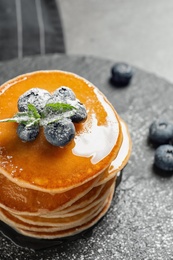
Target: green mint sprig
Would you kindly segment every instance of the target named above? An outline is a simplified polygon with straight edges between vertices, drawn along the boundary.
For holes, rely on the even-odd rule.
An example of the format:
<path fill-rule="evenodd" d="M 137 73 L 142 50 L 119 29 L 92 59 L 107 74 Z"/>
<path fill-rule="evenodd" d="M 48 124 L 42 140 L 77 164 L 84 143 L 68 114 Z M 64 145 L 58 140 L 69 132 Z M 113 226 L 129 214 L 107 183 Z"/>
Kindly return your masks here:
<path fill-rule="evenodd" d="M 75 112 L 73 112 L 76 108 L 73 106 L 69 104 L 63 103 L 51 103 L 45 105 L 45 109 L 49 109 L 49 113 L 45 113 L 43 112 L 40 114 L 37 109 L 33 104 L 28 104 L 28 111 L 23 112 L 19 112 L 16 114 L 11 118 L 4 119 L 0 120 L 0 124 L 2 122 L 15 122 L 17 123 L 26 125 L 26 127 L 29 127 L 35 125 L 41 125 L 39 126 L 47 125 L 51 123 L 59 120 L 63 118 L 64 117 L 69 117 L 69 112 L 68 114 L 69 111 L 71 116 Z M 57 113 L 57 114 L 55 113 L 56 111 Z"/>
<path fill-rule="evenodd" d="M 45 107 L 51 109 L 53 113 L 54 111 L 63 112 L 69 111 L 77 108 L 75 108 L 75 107 L 69 104 L 63 103 L 48 103 L 50 104 L 46 104 Z"/>

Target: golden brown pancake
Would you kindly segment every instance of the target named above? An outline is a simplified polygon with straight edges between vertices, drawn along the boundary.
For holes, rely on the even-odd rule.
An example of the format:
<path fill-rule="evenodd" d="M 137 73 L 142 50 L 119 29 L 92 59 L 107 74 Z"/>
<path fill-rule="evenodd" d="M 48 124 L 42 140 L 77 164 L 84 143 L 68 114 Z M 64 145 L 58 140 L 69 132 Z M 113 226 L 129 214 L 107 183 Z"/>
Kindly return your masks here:
<path fill-rule="evenodd" d="M 61 71 L 39 71 L 22 75 L 11 80 L 3 84 L 0 88 L 0 119 L 13 117 L 18 111 L 17 102 L 20 96 L 28 90 L 32 88 L 39 88 L 47 90 L 52 93 L 58 88 L 62 86 L 66 86 L 72 89 L 78 99 L 85 105 L 87 112 L 87 119 L 83 122 L 75 124 L 76 133 L 74 138 L 70 143 L 63 147 L 54 146 L 47 142 L 42 128 L 36 140 L 30 142 L 23 142 L 17 135 L 16 131 L 17 127 L 17 123 L 12 122 L 0 123 L 0 183 L 1 187 L 0 206 L 0 219 L 22 234 L 33 237 L 50 239 L 74 235 L 94 225 L 107 211 L 110 206 L 116 180 L 117 174 L 126 164 L 129 158 L 131 149 L 131 143 L 127 127 L 118 115 L 113 107 L 103 94 L 91 83 L 84 79 L 74 74 Z"/>

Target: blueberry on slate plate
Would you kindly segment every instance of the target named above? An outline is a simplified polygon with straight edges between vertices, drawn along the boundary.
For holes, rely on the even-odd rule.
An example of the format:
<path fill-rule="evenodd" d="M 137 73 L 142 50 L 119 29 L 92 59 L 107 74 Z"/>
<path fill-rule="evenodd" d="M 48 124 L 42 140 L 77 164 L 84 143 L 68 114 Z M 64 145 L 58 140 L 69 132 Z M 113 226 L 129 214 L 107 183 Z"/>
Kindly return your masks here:
<path fill-rule="evenodd" d="M 53 94 L 54 97 L 57 97 L 61 100 L 66 100 L 70 99 L 71 100 L 75 100 L 76 98 L 75 94 L 74 93 L 70 88 L 64 86 L 62 87 L 61 87 L 56 90 L 55 91 Z"/>
<path fill-rule="evenodd" d="M 19 124 L 17 129 L 17 133 L 20 139 L 27 142 L 27 141 L 31 141 L 35 140 L 39 132 L 39 125 L 37 125 L 29 126 L 29 127 L 23 124 Z"/>
<path fill-rule="evenodd" d="M 51 96 L 51 94 L 46 90 L 38 88 L 33 88 L 27 91 L 22 95 L 20 97 L 18 101 L 18 109 L 20 112 L 24 112 L 28 110 L 28 104 L 33 104 L 37 109 L 39 113 L 41 113 L 47 101 Z"/>
<path fill-rule="evenodd" d="M 156 148 L 154 162 L 156 166 L 157 167 L 162 170 L 167 171 L 173 171 L 173 146 L 168 144 L 167 144 L 159 146 L 157 149 Z"/>
<path fill-rule="evenodd" d="M 149 132 L 149 136 L 150 140 L 157 144 L 166 144 L 170 142 L 173 137 L 173 124 L 172 124 L 168 122 L 163 119 L 160 119 L 155 121 L 150 125 Z"/>
<path fill-rule="evenodd" d="M 117 86 L 124 86 L 128 85 L 132 77 L 134 72 L 133 71 L 132 67 L 129 65 L 125 63 L 119 62 L 117 63 L 115 63 L 111 69 L 111 80 L 112 84 L 116 85 Z"/>
<path fill-rule="evenodd" d="M 44 127 L 44 133 L 47 141 L 53 145 L 63 147 L 73 139 L 75 135 L 75 129 L 74 125 L 70 119 L 63 119 L 56 122 L 51 123 L 45 126 Z"/>

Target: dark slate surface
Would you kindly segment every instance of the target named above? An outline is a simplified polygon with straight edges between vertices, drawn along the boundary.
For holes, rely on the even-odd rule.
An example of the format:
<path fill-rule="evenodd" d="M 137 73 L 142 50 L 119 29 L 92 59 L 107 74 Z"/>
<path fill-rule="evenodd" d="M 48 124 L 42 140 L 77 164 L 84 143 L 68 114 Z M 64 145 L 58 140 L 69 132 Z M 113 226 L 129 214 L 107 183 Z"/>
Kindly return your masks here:
<path fill-rule="evenodd" d="M 132 138 L 133 144 L 133 150 L 131 158 L 128 164 L 124 170 L 122 181 L 115 194 L 110 210 L 98 225 L 94 228 L 92 236 L 84 239 L 79 239 L 76 241 L 68 242 L 58 247 L 35 252 L 30 249 L 18 247 L 0 233 L 0 259 L 27 260 L 32 259 L 39 260 L 53 260 L 57 259 L 66 260 L 105 260 L 109 259 L 128 260 L 162 260 L 173 259 L 173 180 L 172 176 L 163 176 L 153 169 L 153 165 L 154 147 L 147 141 L 148 132 L 148 128 L 153 119 L 163 115 L 172 121 L 173 109 L 172 97 L 173 95 L 173 85 L 166 81 L 153 75 L 139 69 L 135 68 L 135 73 L 130 85 L 121 89 L 114 87 L 109 83 L 110 69 L 114 61 L 103 60 L 90 57 L 73 57 L 56 55 L 44 57 L 26 58 L 22 60 L 15 60 L 5 63 L 0 63 L 0 83 L 1 83 L 19 74 L 36 70 L 45 69 L 60 69 L 75 72 L 80 75 L 85 77 L 97 86 L 104 92 L 124 120 L 128 123 Z"/>

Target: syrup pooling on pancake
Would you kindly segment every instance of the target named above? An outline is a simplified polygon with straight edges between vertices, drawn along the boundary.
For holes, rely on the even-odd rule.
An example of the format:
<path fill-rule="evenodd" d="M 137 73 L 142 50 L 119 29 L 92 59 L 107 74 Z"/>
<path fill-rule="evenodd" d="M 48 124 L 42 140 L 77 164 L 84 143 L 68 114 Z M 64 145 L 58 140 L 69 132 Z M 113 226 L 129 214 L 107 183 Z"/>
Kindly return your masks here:
<path fill-rule="evenodd" d="M 79 156 L 90 157 L 92 156 L 91 161 L 94 165 L 100 161 L 104 158 L 110 153 L 114 146 L 117 140 L 119 132 L 119 126 L 117 118 L 114 112 L 110 106 L 106 101 L 102 95 L 101 96 L 99 92 L 96 88 L 94 91 L 99 101 L 102 105 L 104 107 L 106 114 L 107 112 L 106 121 L 104 125 L 99 125 L 98 122 L 97 118 L 94 112 L 91 115 L 90 121 L 87 122 L 86 127 L 86 131 L 75 137 L 75 146 L 72 151 L 75 155 Z"/>
<path fill-rule="evenodd" d="M 3 123 L 3 134 L 1 142 L 4 145 L 6 153 L 3 154 L 5 162 L 7 161 L 7 157 L 11 156 L 10 165 L 9 163 L 4 165 L 4 174 L 13 182 L 20 183 L 20 186 L 22 186 L 42 191 L 48 191 L 53 192 L 53 190 L 58 192 L 68 190 L 71 185 L 71 188 L 89 180 L 99 173 L 104 168 L 108 166 L 113 157 L 115 157 L 121 144 L 121 130 L 120 128 L 117 142 L 110 153 L 98 163 L 93 165 L 90 158 L 76 156 L 71 152 L 75 145 L 73 140 L 68 146 L 63 148 L 53 147 L 46 143 L 43 133 L 41 131 L 34 142 L 25 144 L 16 137 L 16 129 L 14 123 Z M 77 98 L 85 104 L 88 114 L 88 119 L 83 123 L 76 125 L 76 132 L 75 139 L 80 134 L 86 130 L 86 124 L 93 113 L 95 113 L 99 126 L 104 125 L 105 127 L 107 114 L 104 107 L 95 93 L 95 87 L 82 78 L 61 72 L 52 72 L 48 73 L 41 72 L 37 73 L 24 75 L 25 80 L 22 80 L 20 76 L 18 84 L 16 78 L 14 81 L 14 85 L 10 83 L 10 88 L 5 91 L 6 96 L 12 105 L 9 109 L 2 110 L 4 117 L 8 117 L 12 116 L 12 109 L 14 114 L 14 109 L 16 105 L 18 95 L 11 95 L 11 89 L 14 88 L 13 92 L 21 94 L 37 84 L 37 87 L 46 89 L 52 93 L 56 88 L 66 83 L 75 93 Z M 48 166 L 49 160 L 51 164 L 51 170 Z M 61 172 L 57 172 L 57 168 L 61 168 Z M 25 163 L 26 157 L 26 153 L 28 164 Z M 107 149 L 106 145 L 102 150 Z M 57 161 L 57 157 L 62 159 Z M 45 162 L 43 167 L 41 162 Z M 8 174 L 12 172 L 12 177 Z M 71 172 L 71 176 L 69 178 L 69 172 Z M 33 166 L 34 164 L 35 170 L 33 171 Z M 107 104 L 110 103 L 105 99 Z M 70 164 L 66 163 L 70 160 Z M 100 97 L 102 95 L 99 91 Z M 4 100 L 2 96 L 2 101 Z M 117 113 L 113 110 L 115 114 Z"/>
<path fill-rule="evenodd" d="M 86 80 L 74 74 L 61 71 L 40 71 L 20 76 L 6 83 L 0 87 L 0 119 L 12 117 L 17 113 L 17 102 L 20 96 L 26 93 L 34 92 L 33 88 L 43 89 L 52 96 L 55 93 L 69 93 L 72 91 L 71 101 L 64 99 L 60 106 L 56 104 L 56 108 L 51 102 L 58 99 L 51 96 L 50 104 L 45 116 L 49 116 L 50 109 L 55 109 L 60 108 L 65 119 L 74 120 L 75 133 L 74 138 L 70 138 L 68 143 L 61 147 L 55 145 L 45 138 L 44 124 L 51 119 L 59 120 L 59 111 L 52 116 L 45 120 L 42 120 L 42 115 L 38 115 L 33 106 L 29 106 L 30 114 L 34 113 L 33 118 L 40 124 L 39 133 L 33 141 L 29 142 L 24 142 L 19 139 L 16 133 L 17 125 L 15 122 L 5 122 L 0 124 L 0 184 L 2 188 L 0 199 L 0 219 L 22 234 L 37 238 L 45 238 L 49 239 L 65 237 L 74 235 L 94 225 L 107 211 L 111 203 L 117 174 L 125 165 L 130 155 L 131 145 L 129 134 L 125 123 L 121 120 L 112 106 L 103 94 L 94 86 Z M 87 112 L 87 118 L 80 122 L 72 115 L 77 108 L 72 108 L 76 103 L 82 114 L 84 110 L 80 108 L 82 102 Z M 76 102 L 73 98 L 77 98 L 80 103 Z M 70 91 L 66 92 L 67 87 Z"/>

